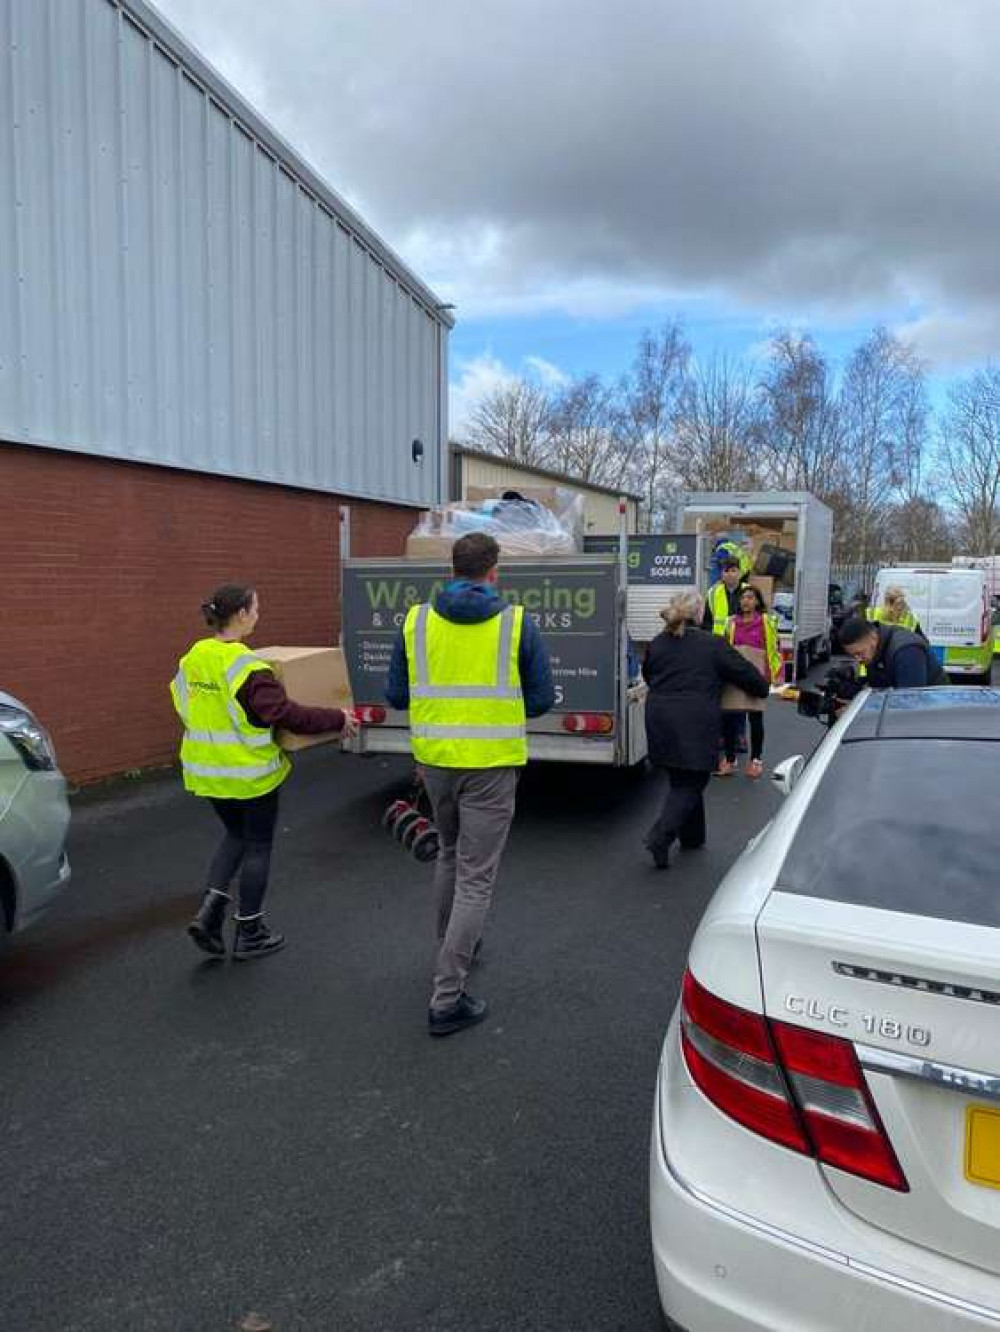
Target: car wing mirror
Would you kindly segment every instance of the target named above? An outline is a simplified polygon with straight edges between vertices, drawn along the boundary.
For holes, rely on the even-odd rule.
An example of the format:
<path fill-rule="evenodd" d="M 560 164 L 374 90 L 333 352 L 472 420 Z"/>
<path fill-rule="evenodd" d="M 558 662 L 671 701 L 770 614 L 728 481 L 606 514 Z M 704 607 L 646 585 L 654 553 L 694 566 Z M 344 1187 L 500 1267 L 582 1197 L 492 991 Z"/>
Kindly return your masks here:
<path fill-rule="evenodd" d="M 789 795 L 800 777 L 805 765 L 805 760 L 800 754 L 786 759 L 775 766 L 772 773 L 772 781 L 775 787 L 785 796 Z"/>

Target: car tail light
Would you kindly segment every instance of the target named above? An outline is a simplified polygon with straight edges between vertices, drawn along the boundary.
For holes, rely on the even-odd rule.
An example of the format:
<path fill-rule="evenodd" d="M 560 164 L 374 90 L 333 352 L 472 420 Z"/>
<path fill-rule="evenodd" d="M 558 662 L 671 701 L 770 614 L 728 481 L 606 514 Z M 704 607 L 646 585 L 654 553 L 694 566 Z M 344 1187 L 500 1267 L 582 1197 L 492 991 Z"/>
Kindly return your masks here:
<path fill-rule="evenodd" d="M 614 719 L 610 714 L 600 713 L 574 713 L 563 716 L 563 726 L 566 731 L 573 733 L 608 734 L 612 732 L 614 727 Z"/>
<path fill-rule="evenodd" d="M 385 708 L 380 706 L 360 706 L 355 709 L 355 713 L 358 723 L 362 725 L 377 725 L 385 722 L 387 714 Z"/>
<path fill-rule="evenodd" d="M 853 1046 L 849 1041 L 777 1021 L 772 1028 L 781 1060 L 802 1113 L 817 1156 L 823 1162 L 900 1191 L 909 1189 L 873 1102 Z"/>
<path fill-rule="evenodd" d="M 691 1077 L 710 1101 L 737 1122 L 772 1141 L 848 1172 L 901 1191 L 909 1189 L 873 1103 L 851 1042 L 783 1023 L 775 1023 L 722 1000 L 702 987 L 688 970 L 684 980 L 681 1019 L 681 1044 Z"/>
<path fill-rule="evenodd" d="M 809 1154 L 810 1148 L 777 1061 L 765 1018 L 724 1002 L 703 988 L 688 970 L 684 979 L 682 1011 L 682 1047 L 693 1079 L 710 1101 L 739 1123 L 772 1140 L 800 1152 Z"/>

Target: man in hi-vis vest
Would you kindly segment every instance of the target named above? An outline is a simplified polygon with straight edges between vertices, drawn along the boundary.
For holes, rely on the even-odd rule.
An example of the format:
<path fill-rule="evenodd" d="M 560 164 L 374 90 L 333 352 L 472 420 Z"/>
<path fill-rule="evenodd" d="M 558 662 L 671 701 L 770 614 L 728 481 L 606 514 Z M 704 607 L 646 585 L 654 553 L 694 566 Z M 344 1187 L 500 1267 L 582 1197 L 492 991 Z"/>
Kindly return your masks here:
<path fill-rule="evenodd" d="M 411 744 L 432 806 L 441 844 L 434 877 L 438 896 L 438 954 L 428 1018 L 431 1035 L 447 1035 L 484 1020 L 487 1004 L 465 993 L 465 983 L 482 934 L 502 854 L 514 814 L 516 783 L 528 756 L 526 719 L 545 714 L 556 702 L 549 659 L 538 628 L 519 606 L 506 604 L 497 591 L 499 546 L 491 536 L 475 532 L 457 540 L 452 550 L 453 578 L 430 603 L 410 608 L 394 652 L 385 693 L 392 708 L 410 711 Z"/>

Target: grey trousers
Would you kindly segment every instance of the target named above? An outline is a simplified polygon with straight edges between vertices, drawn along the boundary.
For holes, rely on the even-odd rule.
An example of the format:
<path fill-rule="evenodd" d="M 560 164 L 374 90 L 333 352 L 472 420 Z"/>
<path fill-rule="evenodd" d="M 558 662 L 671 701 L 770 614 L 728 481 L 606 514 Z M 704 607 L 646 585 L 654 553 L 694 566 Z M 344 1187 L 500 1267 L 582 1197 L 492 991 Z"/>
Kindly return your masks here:
<path fill-rule="evenodd" d="M 501 859 L 515 810 L 515 794 L 521 768 L 453 769 L 426 766 L 421 770 L 441 842 L 435 870 L 438 915 L 437 928 L 439 947 L 430 1006 L 437 1011 L 454 1005 L 464 990 L 474 950 L 481 937 Z"/>

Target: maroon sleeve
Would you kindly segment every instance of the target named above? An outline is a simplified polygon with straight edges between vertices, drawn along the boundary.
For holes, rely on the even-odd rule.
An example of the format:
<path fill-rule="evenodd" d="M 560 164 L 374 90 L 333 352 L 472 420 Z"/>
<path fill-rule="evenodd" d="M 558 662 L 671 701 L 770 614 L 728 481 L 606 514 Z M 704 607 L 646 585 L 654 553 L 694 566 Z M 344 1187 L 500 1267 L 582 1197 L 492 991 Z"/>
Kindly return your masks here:
<path fill-rule="evenodd" d="M 342 730 L 346 718 L 342 710 L 300 705 L 289 699 L 281 683 L 271 671 L 256 670 L 251 674 L 237 692 L 236 698 L 252 722 L 263 727 L 280 727 L 297 734 L 310 735 Z"/>

